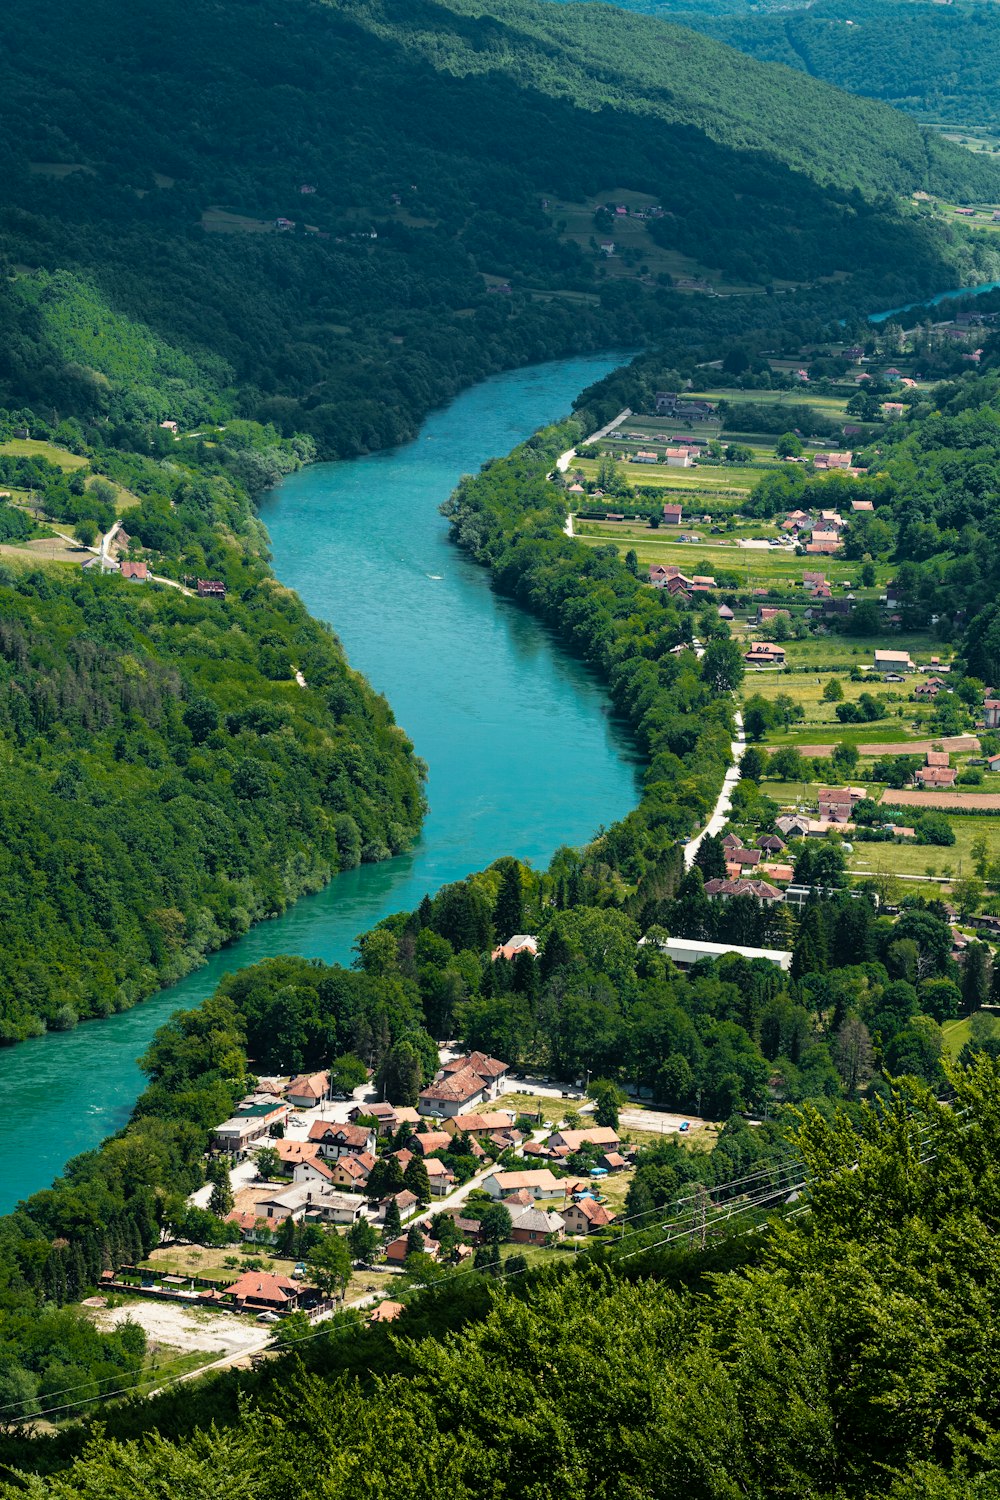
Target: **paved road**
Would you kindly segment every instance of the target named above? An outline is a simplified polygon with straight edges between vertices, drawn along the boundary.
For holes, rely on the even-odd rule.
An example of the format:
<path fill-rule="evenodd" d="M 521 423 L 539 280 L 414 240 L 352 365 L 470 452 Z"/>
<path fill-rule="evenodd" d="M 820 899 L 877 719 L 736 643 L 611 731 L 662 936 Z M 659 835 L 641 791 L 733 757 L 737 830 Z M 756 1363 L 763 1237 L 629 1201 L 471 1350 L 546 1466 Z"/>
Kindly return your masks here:
<path fill-rule="evenodd" d="M 717 835 L 725 825 L 731 808 L 732 793 L 740 777 L 740 764 L 746 745 L 742 714 L 738 710 L 735 717 L 738 738 L 732 742 L 731 749 L 734 763 L 726 773 L 714 810 L 704 829 L 685 846 L 685 867 L 690 869 L 703 839 L 709 835 Z"/>

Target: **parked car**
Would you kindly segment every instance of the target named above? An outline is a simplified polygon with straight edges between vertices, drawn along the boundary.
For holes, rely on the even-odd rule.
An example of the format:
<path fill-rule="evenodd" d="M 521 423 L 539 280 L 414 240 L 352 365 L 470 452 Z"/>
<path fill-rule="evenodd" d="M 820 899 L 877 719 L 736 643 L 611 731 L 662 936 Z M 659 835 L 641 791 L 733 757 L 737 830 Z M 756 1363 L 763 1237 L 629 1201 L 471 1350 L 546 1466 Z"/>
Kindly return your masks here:
<path fill-rule="evenodd" d="M 690 1127 L 690 1123 L 687 1121 L 682 1121 L 679 1127 L 680 1133 L 685 1133 L 689 1131 Z"/>

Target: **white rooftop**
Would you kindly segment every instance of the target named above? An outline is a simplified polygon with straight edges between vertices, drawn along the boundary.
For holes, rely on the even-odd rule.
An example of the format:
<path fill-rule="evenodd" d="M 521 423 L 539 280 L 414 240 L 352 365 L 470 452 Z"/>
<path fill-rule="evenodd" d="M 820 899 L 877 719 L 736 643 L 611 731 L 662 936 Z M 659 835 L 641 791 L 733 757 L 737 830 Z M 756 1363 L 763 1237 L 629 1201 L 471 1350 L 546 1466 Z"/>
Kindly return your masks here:
<path fill-rule="evenodd" d="M 764 959 L 787 971 L 791 968 L 792 952 L 786 951 L 670 937 L 655 944 L 661 952 L 676 962 L 692 964 L 706 958 L 716 958 L 732 953 L 747 959 Z M 647 942 L 644 937 L 640 943 Z"/>

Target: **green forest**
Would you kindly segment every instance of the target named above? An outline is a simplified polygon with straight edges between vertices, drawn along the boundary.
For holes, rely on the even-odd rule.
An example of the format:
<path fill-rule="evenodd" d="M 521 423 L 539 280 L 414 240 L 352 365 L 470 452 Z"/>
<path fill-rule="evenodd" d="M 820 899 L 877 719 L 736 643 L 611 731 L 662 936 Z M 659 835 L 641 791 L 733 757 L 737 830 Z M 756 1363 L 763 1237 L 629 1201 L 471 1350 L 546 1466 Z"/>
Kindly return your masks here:
<path fill-rule="evenodd" d="M 250 496 L 301 462 L 295 444 L 256 424 L 232 422 L 215 443 L 175 442 L 170 433 L 129 424 L 90 426 L 69 419 L 51 432 L 86 461 L 69 475 L 44 457 L 0 454 L 1 477 L 50 515 L 78 528 L 111 525 L 119 485 L 139 500 L 126 511 L 130 555 L 149 558 L 166 579 L 215 578 L 225 584 L 226 598 L 198 598 L 192 588 L 132 583 L 92 570 L 34 565 L 30 553 L 0 565 L 0 740 L 5 766 L 0 805 L 4 941 L 0 953 L 0 1043 L 10 1042 L 128 1007 L 194 966 L 203 956 L 342 870 L 400 852 L 418 830 L 423 812 L 422 768 L 387 705 L 346 662 L 337 639 L 271 576 Z M 0 415 L 0 433 L 25 420 L 37 435 L 50 429 L 24 408 Z M 15 529 L 30 526 L 24 510 L 2 503 Z M 152 455 L 168 442 L 169 464 Z"/>
<path fill-rule="evenodd" d="M 927 120 L 962 125 L 996 125 L 1000 119 L 1000 98 L 995 61 L 1000 40 L 1000 19 L 994 6 L 969 0 L 944 5 L 918 0 L 819 0 L 816 4 L 751 5 L 735 0 L 708 0 L 702 5 L 689 0 L 621 0 L 621 7 L 698 30 L 761 61 L 780 63 L 855 94 L 877 99 Z"/>

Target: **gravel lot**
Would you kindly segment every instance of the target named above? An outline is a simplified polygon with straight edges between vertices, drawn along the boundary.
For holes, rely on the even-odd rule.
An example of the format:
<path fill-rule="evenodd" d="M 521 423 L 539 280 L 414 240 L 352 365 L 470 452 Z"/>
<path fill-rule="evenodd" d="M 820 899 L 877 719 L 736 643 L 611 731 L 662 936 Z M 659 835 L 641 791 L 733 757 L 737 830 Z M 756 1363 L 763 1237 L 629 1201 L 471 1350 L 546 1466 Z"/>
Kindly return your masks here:
<path fill-rule="evenodd" d="M 120 1307 L 101 1310 L 94 1315 L 97 1326 L 106 1331 L 129 1319 L 143 1327 L 151 1341 L 168 1345 L 186 1352 L 210 1352 L 222 1355 L 239 1353 L 260 1347 L 270 1337 L 271 1331 L 268 1327 L 227 1313 L 187 1308 L 177 1303 L 150 1303 L 134 1301 Z"/>

